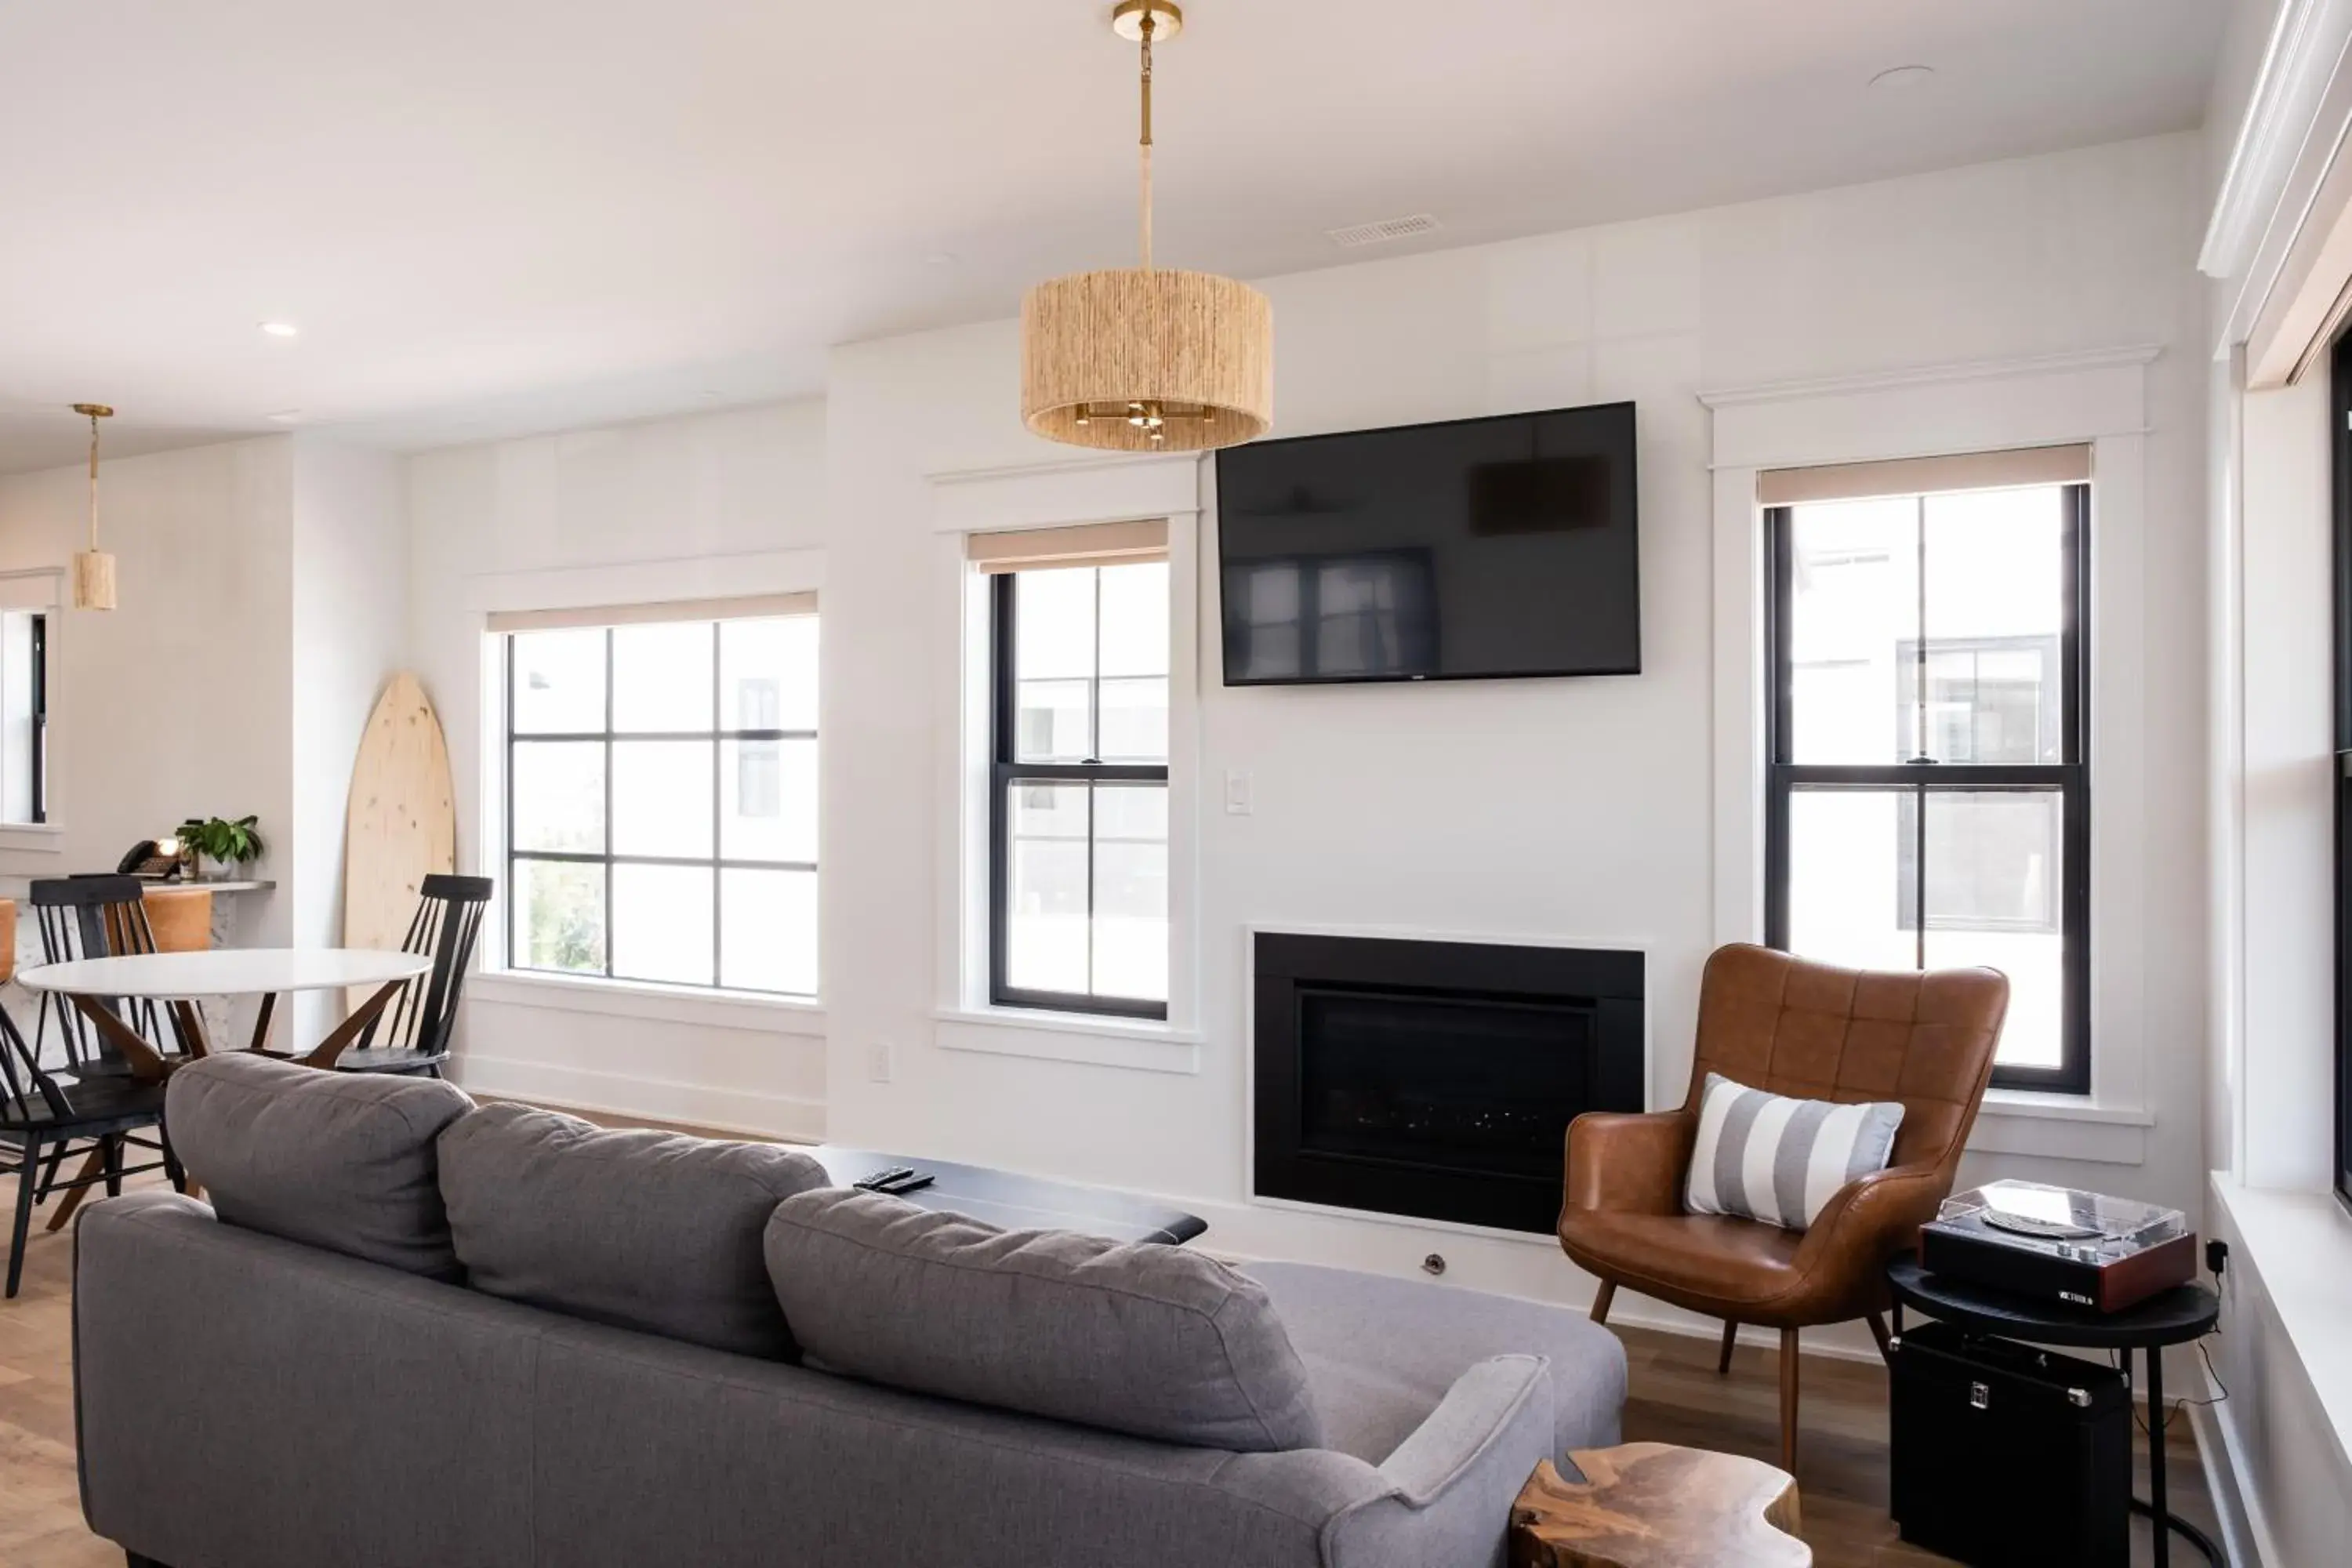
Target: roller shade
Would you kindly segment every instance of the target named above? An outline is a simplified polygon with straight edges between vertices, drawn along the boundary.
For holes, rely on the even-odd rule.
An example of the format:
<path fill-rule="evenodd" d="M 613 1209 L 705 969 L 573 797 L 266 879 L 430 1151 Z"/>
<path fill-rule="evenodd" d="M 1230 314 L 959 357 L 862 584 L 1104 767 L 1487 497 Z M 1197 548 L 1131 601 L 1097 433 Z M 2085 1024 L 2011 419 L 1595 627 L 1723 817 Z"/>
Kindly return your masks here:
<path fill-rule="evenodd" d="M 708 621 L 816 615 L 817 596 L 814 592 L 618 605 L 566 607 L 557 609 L 490 613 L 487 628 L 493 633 L 597 627 L 639 624 Z"/>
<path fill-rule="evenodd" d="M 1020 571 L 1166 561 L 1168 551 L 1168 527 L 1164 519 L 967 535 L 967 559 L 981 571 L 992 574 Z"/>
<path fill-rule="evenodd" d="M 1759 478 L 1759 500 L 1768 507 L 1867 498 L 2085 482 L 2091 478 L 2091 448 L 2086 444 L 1766 471 Z"/>

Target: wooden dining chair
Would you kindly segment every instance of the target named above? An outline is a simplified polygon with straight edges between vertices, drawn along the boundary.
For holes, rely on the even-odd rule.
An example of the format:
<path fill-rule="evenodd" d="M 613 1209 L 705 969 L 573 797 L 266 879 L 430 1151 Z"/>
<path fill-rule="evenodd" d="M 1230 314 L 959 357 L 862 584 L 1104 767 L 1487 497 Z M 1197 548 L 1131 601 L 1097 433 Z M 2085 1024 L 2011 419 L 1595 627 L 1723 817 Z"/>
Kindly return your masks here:
<path fill-rule="evenodd" d="M 427 876 L 421 884 L 419 903 L 400 951 L 433 957 L 432 970 L 407 983 L 394 1002 L 341 1053 L 315 1052 L 304 1060 L 342 1071 L 440 1075 L 447 1060 L 461 991 L 494 885 L 490 878 L 438 874 Z"/>
<path fill-rule="evenodd" d="M 44 963 L 60 963 L 88 958 L 154 952 L 157 947 L 146 914 L 143 885 L 131 877 L 95 874 L 34 880 L 27 892 L 37 918 Z M 43 993 L 33 1045 L 36 1060 L 46 1060 L 47 1027 L 54 1014 L 62 1037 L 66 1069 L 77 1076 L 115 1074 L 126 1071 L 119 1054 L 63 994 Z M 160 1054 L 173 1049 L 164 1039 L 161 1014 L 152 1001 L 109 998 L 97 1004 L 156 1046 Z"/>
<path fill-rule="evenodd" d="M 34 1210 L 52 1194 L 63 1190 L 67 1201 L 49 1228 L 56 1230 L 90 1187 L 102 1184 L 110 1196 L 120 1193 L 123 1177 L 162 1168 L 176 1189 L 184 1190 L 184 1177 L 163 1128 L 164 1087 L 120 1075 L 61 1076 L 47 1071 L 5 1007 L 0 1005 L 0 1173 L 15 1173 L 17 1187 L 5 1283 L 5 1297 L 16 1297 Z M 89 1157 L 74 1177 L 59 1180 L 61 1163 L 78 1148 Z M 131 1149 L 152 1152 L 159 1158 L 136 1167 L 124 1163 Z M 152 1129 L 152 1138 L 138 1136 Z"/>

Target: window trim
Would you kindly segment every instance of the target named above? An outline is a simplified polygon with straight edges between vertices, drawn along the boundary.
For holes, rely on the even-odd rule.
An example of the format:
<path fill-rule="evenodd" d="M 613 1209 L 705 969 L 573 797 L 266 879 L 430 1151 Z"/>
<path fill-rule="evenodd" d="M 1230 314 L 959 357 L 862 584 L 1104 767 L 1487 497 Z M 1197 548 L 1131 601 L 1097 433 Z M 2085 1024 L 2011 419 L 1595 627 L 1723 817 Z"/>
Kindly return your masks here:
<path fill-rule="evenodd" d="M 2331 616 L 2330 619 L 2333 742 L 2331 759 L 2331 842 L 2334 917 L 2333 1038 L 2334 1141 L 2332 1187 L 2338 1203 L 2352 1211 L 2352 332 L 2338 336 L 2330 353 Z"/>
<path fill-rule="evenodd" d="M 1169 1002 L 1014 987 L 1008 983 L 1010 821 L 1007 803 L 1011 787 L 1021 783 L 1153 783 L 1171 790 L 1171 764 L 1039 763 L 1017 761 L 1016 597 L 1020 572 L 990 574 L 987 583 L 989 623 L 989 735 L 987 1000 L 993 1006 L 1160 1021 L 1170 1017 Z M 1171 994 L 1174 988 L 1173 819 L 1171 808 L 1170 940 Z M 1173 748 L 1174 648 L 1171 642 L 1171 752 Z M 1071 560 L 1058 564 L 1117 565 L 1122 562 L 1084 563 Z M 1094 845 L 1089 819 L 1089 871 Z M 1089 920 L 1093 917 L 1090 879 Z"/>
<path fill-rule="evenodd" d="M 816 616 L 794 596 L 790 606 L 750 609 L 751 600 L 680 603 L 669 616 L 635 615 L 580 626 L 556 620 L 494 625 L 488 635 L 499 641 L 500 766 L 497 782 L 507 897 L 520 900 L 519 861 L 603 866 L 604 963 L 597 971 L 552 969 L 528 963 L 516 941 L 516 909 L 502 910 L 504 973 L 542 979 L 673 988 L 705 994 L 815 1004 L 820 992 L 775 990 L 726 984 L 720 968 L 724 932 L 724 872 L 730 869 L 803 872 L 821 877 L 820 861 L 750 860 L 719 854 L 724 796 L 724 749 L 729 742 L 806 740 L 822 746 L 819 729 L 728 728 L 723 724 L 723 626 L 730 622 Z M 625 741 L 709 742 L 712 749 L 712 854 L 707 858 L 613 853 L 613 747 Z M 614 869 L 622 864 L 709 868 L 712 874 L 712 963 L 709 982 L 663 980 L 614 973 L 613 948 Z M 614 727 L 614 627 L 655 622 L 709 625 L 713 637 L 709 728 L 702 731 L 620 731 Z M 602 743 L 604 852 L 520 849 L 515 826 L 515 757 L 518 743 Z M 515 714 L 515 637 L 556 629 L 600 630 L 604 637 L 604 726 L 596 731 L 518 732 Z"/>
<path fill-rule="evenodd" d="M 1763 508 L 1766 538 L 1764 901 L 1766 945 L 1787 950 L 1790 926 L 1790 817 L 1791 796 L 1801 788 L 1911 789 L 1918 795 L 2032 787 L 2058 790 L 2062 813 L 2062 1063 L 2054 1068 L 1996 1067 L 1990 1082 L 1997 1089 L 2087 1096 L 2091 1092 L 2090 985 L 2091 908 L 2088 672 L 2083 651 L 2089 625 L 2091 492 L 2087 482 L 2065 483 L 2060 640 L 2062 762 L 2055 764 L 1973 764 L 1909 762 L 1888 764 L 1801 764 L 1790 760 L 1793 681 L 1793 553 L 1790 506 Z M 1918 940 L 1926 941 L 1927 922 L 1921 920 Z M 1923 836 L 1927 814 L 1916 814 Z"/>

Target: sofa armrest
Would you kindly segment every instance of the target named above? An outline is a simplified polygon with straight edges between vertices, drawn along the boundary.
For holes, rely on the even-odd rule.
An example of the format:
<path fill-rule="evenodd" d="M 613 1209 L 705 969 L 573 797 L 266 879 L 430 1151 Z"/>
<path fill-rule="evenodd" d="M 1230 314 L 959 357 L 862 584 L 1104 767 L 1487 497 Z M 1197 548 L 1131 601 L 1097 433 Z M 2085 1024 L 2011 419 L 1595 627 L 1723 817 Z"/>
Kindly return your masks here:
<path fill-rule="evenodd" d="M 1671 1215 L 1681 1211 L 1681 1188 L 1696 1131 L 1696 1117 L 1687 1110 L 1647 1114 L 1588 1113 L 1575 1118 L 1567 1131 L 1565 1201 L 1570 1207 L 1616 1212 Z"/>
<path fill-rule="evenodd" d="M 1552 1456 L 1556 1427 L 1549 1360 L 1539 1355 L 1510 1354 L 1482 1361 L 1461 1375 L 1424 1421 L 1377 1468 L 1386 1493 L 1340 1513 L 1325 1531 L 1324 1561 L 1331 1568 L 1425 1568 L 1426 1563 L 1499 1563 L 1511 1504 L 1538 1462 Z"/>

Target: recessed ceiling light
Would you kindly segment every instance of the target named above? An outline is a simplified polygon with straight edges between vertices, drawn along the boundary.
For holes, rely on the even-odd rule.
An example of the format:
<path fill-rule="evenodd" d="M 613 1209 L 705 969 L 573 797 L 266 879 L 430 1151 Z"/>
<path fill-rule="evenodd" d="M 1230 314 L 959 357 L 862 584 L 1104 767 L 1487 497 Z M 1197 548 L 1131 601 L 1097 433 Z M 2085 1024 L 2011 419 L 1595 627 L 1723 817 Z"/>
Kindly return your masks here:
<path fill-rule="evenodd" d="M 1907 89 L 1921 86 L 1935 75 L 1934 68 L 1924 65 L 1911 64 L 1894 67 L 1881 71 L 1870 79 L 1869 87 L 1881 89 Z"/>
<path fill-rule="evenodd" d="M 280 321 L 266 321 L 258 323 L 259 330 L 265 334 L 280 339 L 292 339 L 299 335 L 299 328 L 293 323 Z"/>
<path fill-rule="evenodd" d="M 292 424 L 299 421 L 302 416 L 302 411 L 299 409 L 289 409 L 268 413 L 264 416 L 270 421 L 284 424 Z"/>
<path fill-rule="evenodd" d="M 961 258 L 958 253 L 950 250 L 940 249 L 930 252 L 925 258 L 927 264 L 933 267 L 946 267 L 955 265 Z"/>

